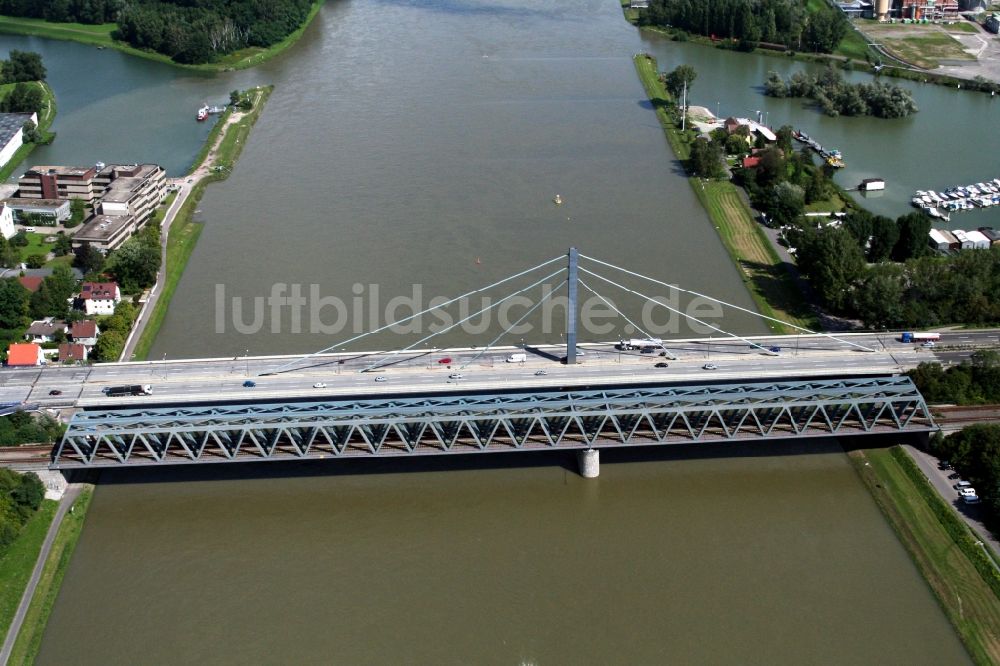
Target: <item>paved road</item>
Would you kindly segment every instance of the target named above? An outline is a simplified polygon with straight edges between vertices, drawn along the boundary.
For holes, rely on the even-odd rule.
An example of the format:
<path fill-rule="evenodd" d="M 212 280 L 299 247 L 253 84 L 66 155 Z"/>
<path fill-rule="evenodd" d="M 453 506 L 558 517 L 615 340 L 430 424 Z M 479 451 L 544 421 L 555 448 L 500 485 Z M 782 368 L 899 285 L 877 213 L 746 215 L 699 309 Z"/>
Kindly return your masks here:
<path fill-rule="evenodd" d="M 935 457 L 910 445 L 903 445 L 905 449 L 914 460 L 934 487 L 945 501 L 956 509 L 959 515 L 979 537 L 986 544 L 993 550 L 994 554 L 1000 556 L 1000 544 L 981 520 L 982 505 L 966 505 L 958 499 L 956 490 L 952 487 L 955 482 L 947 477 L 953 472 L 940 470 L 939 465 L 940 461 Z"/>
<path fill-rule="evenodd" d="M 62 521 L 70 508 L 76 500 L 82 488 L 82 484 L 72 482 L 68 487 L 61 500 L 59 506 L 47 533 L 31 576 L 25 589 L 18 607 L 0 651 L 0 665 L 6 665 L 9 659 L 29 606 L 34 596 L 41 575 Z"/>
<path fill-rule="evenodd" d="M 941 343 L 933 349 L 899 342 L 894 334 L 855 334 L 842 336 L 843 342 L 824 336 L 768 336 L 754 339 L 765 351 L 739 340 L 726 339 L 670 341 L 665 347 L 678 359 L 616 349 L 613 343 L 586 344 L 579 364 L 570 367 L 559 362 L 565 351 L 561 346 L 526 347 L 526 362 L 505 363 L 506 356 L 521 348 L 428 350 L 399 353 L 340 353 L 308 358 L 282 356 L 184 360 L 0 370 L 0 402 L 30 403 L 53 409 L 128 403 L 142 404 L 272 398 L 480 390 L 500 390 L 527 387 L 595 386 L 631 383 L 778 379 L 845 374 L 894 374 L 928 360 L 940 360 L 940 355 L 968 354 L 977 347 L 997 344 L 997 331 L 943 333 Z M 101 389 L 122 384 L 152 385 L 152 395 L 109 400 Z M 766 351 L 769 346 L 780 346 L 780 354 Z M 242 386 L 247 379 L 257 383 L 252 389 Z M 718 366 L 715 370 L 702 369 L 707 362 Z M 667 368 L 655 368 L 657 362 L 669 364 Z"/>

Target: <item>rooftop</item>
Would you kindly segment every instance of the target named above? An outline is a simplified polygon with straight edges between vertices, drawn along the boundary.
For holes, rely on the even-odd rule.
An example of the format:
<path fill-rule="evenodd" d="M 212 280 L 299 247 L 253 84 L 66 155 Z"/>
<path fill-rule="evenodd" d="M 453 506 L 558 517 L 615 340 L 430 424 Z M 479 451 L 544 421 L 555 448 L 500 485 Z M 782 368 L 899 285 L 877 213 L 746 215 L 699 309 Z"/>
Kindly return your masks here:
<path fill-rule="evenodd" d="M 67 207 L 71 204 L 68 199 L 61 200 L 59 199 L 40 199 L 12 197 L 3 200 L 9 207 L 23 210 L 26 209 L 42 209 L 49 210 Z"/>
<path fill-rule="evenodd" d="M 30 120 L 33 114 L 27 113 L 0 113 L 0 145 L 6 145 L 16 134 L 22 130 L 26 121 Z"/>
<path fill-rule="evenodd" d="M 75 241 L 105 242 L 117 235 L 122 228 L 132 224 L 132 215 L 111 216 L 107 215 L 95 215 L 73 236 Z"/>
<path fill-rule="evenodd" d="M 70 334 L 73 339 L 86 338 L 93 338 L 97 336 L 97 326 L 95 321 L 91 320 L 81 320 L 75 322 L 71 325 Z"/>
<path fill-rule="evenodd" d="M 114 299 L 118 294 L 118 285 L 114 282 L 84 282 L 81 288 L 81 298 L 85 300 L 92 299 Z"/>
<path fill-rule="evenodd" d="M 8 356 L 8 366 L 33 366 L 38 365 L 41 347 L 33 343 L 13 343 L 9 345 Z"/>
<path fill-rule="evenodd" d="M 49 175 L 78 177 L 93 176 L 96 172 L 95 167 L 81 167 L 63 166 L 37 165 L 30 168 L 24 175 Z"/>

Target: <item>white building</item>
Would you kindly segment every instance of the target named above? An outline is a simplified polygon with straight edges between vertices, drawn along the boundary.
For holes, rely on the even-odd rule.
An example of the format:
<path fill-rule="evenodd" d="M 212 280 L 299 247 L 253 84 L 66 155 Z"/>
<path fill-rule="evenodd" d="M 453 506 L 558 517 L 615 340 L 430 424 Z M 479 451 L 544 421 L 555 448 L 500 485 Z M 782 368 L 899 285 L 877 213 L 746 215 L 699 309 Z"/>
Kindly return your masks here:
<path fill-rule="evenodd" d="M 931 247 L 939 251 L 946 251 L 950 248 L 951 244 L 948 238 L 938 229 L 932 228 L 929 233 L 929 243 Z"/>
<path fill-rule="evenodd" d="M 0 203 L 0 233 L 5 239 L 9 239 L 15 235 L 16 231 L 14 225 L 13 210 L 3 203 Z"/>
<path fill-rule="evenodd" d="M 12 158 L 17 151 L 23 144 L 23 126 L 30 119 L 37 127 L 38 122 L 37 113 L 0 113 L 0 168 L 4 167 Z"/>
<path fill-rule="evenodd" d="M 971 230 L 966 232 L 967 239 L 972 242 L 972 249 L 989 249 L 991 243 L 989 238 L 981 232 L 977 230 Z"/>
<path fill-rule="evenodd" d="M 87 315 L 109 315 L 114 313 L 116 305 L 122 300 L 118 285 L 114 282 L 84 282 L 81 288 L 80 298 L 83 303 L 83 308 Z"/>
<path fill-rule="evenodd" d="M 968 238 L 967 232 L 963 230 L 957 229 L 952 232 L 959 244 L 960 249 L 964 250 L 967 249 L 973 249 L 974 245 L 972 240 Z"/>

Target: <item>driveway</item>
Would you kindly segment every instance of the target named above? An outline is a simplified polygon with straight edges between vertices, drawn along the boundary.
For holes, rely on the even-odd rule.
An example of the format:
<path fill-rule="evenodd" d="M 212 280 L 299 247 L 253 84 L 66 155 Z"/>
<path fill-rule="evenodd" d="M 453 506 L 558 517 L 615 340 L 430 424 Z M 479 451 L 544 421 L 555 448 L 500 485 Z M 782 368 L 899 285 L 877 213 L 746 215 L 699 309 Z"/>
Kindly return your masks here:
<path fill-rule="evenodd" d="M 946 502 L 951 505 L 982 541 L 992 548 L 995 555 L 1000 555 L 1000 543 L 990 532 L 981 520 L 982 505 L 968 505 L 960 501 L 953 486 L 956 481 L 948 478 L 952 471 L 941 470 L 938 466 L 940 461 L 935 457 L 910 445 L 903 445 L 904 448 Z"/>

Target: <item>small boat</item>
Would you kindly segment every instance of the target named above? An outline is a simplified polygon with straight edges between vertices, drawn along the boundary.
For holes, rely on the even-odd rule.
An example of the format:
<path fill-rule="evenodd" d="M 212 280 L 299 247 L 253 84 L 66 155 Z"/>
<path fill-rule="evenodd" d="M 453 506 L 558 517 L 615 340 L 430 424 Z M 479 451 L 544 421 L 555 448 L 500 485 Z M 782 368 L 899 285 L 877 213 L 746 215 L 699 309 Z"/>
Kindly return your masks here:
<path fill-rule="evenodd" d="M 198 121 L 202 121 L 206 120 L 209 112 L 209 107 L 206 105 L 204 105 L 198 110 L 196 118 Z"/>
<path fill-rule="evenodd" d="M 563 201 L 562 197 L 558 194 L 556 194 L 553 200 L 553 201 L 556 205 L 560 205 L 564 202 Z"/>

